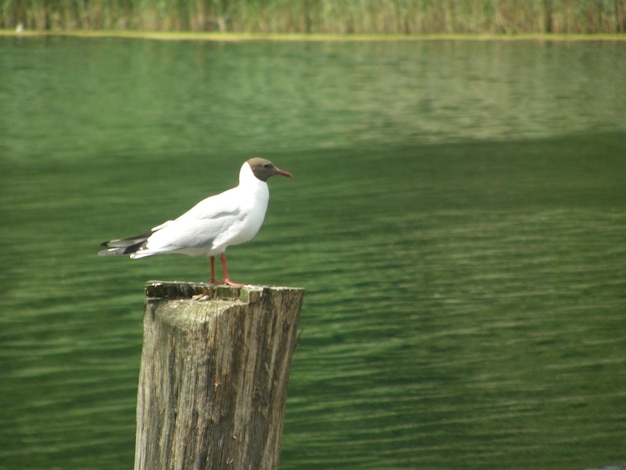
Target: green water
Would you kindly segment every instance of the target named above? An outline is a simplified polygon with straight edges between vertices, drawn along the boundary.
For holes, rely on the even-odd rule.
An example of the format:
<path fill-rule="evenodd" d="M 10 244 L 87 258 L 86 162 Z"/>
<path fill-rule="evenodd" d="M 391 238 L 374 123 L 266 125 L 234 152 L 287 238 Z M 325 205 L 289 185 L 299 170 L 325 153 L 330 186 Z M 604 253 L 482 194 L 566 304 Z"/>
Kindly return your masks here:
<path fill-rule="evenodd" d="M 148 279 L 208 280 L 208 263 L 204 259 L 176 256 L 136 260 L 96 258 L 99 241 L 140 232 L 180 213 L 200 199 L 234 185 L 241 162 L 253 155 L 266 156 L 296 177 L 270 180 L 272 198 L 265 225 L 253 243 L 229 249 L 229 267 L 234 281 L 307 287 L 300 327 L 302 334 L 292 365 L 281 465 L 283 469 L 537 468 L 582 469 L 626 466 L 626 74 L 626 45 L 615 42 L 555 43 L 545 42 L 283 43 L 214 43 L 108 39 L 0 38 L 0 469 L 94 469 L 132 468 L 134 451 L 135 401 L 142 338 L 143 286 Z"/>

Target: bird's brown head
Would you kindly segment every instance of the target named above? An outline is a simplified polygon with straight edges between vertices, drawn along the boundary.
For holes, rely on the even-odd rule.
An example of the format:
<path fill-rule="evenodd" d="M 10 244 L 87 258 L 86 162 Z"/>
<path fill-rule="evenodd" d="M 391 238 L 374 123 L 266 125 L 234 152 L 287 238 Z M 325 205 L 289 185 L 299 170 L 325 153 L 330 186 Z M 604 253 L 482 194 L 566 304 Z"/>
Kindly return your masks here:
<path fill-rule="evenodd" d="M 271 161 L 261 158 L 251 158 L 247 162 L 255 176 L 260 180 L 266 182 L 271 176 L 275 175 L 279 175 L 291 178 L 292 174 L 286 171 L 278 169 Z"/>

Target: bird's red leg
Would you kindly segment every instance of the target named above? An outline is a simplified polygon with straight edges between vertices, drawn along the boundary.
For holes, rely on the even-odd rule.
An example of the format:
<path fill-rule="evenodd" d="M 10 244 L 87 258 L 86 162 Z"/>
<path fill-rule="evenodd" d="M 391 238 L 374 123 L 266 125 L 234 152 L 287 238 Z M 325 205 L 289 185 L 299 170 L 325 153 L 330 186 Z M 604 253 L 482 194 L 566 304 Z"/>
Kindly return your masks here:
<path fill-rule="evenodd" d="M 215 278 L 215 257 L 211 255 L 210 260 L 211 271 L 210 278 L 210 283 L 216 285 L 220 284 L 219 283 Z"/>
<path fill-rule="evenodd" d="M 243 284 L 235 283 L 230 280 L 228 276 L 226 257 L 225 252 L 221 254 L 221 260 L 223 271 L 224 276 L 223 283 L 224 284 L 236 287 L 242 287 L 245 285 Z"/>

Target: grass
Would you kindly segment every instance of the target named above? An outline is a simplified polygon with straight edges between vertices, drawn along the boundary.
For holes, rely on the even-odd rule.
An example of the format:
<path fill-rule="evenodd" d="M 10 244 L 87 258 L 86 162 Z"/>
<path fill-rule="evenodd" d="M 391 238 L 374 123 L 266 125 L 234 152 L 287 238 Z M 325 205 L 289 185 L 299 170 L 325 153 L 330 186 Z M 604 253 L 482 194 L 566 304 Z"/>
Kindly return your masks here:
<path fill-rule="evenodd" d="M 29 30 L 19 34 L 26 37 L 48 36 L 101 37 L 133 38 L 182 41 L 187 40 L 216 41 L 227 42 L 264 40 L 269 41 L 385 41 L 417 41 L 462 40 L 487 41 L 495 40 L 518 41 L 626 41 L 626 35 L 622 34 L 527 34 L 427 34 L 413 35 L 391 34 L 315 34 L 293 33 L 246 33 L 192 32 L 141 31 L 127 30 L 103 30 L 89 31 L 83 30 L 61 31 L 35 31 Z M 0 30 L 0 36 L 16 36 L 16 32 L 12 30 Z"/>
<path fill-rule="evenodd" d="M 332 34 L 560 34 L 619 33 L 626 31 L 626 0 L 297 0 L 29 0 L 0 0 L 0 28 L 14 29 L 20 24 L 27 30 L 69 31 L 84 30 L 122 30 L 205 32 L 209 31 L 266 34 L 287 33 Z"/>

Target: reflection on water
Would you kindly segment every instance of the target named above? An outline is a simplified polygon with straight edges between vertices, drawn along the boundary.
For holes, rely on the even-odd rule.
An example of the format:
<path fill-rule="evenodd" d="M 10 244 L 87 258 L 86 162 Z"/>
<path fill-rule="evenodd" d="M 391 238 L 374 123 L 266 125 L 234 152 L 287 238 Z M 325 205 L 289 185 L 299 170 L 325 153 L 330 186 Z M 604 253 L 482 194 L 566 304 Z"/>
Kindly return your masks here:
<path fill-rule="evenodd" d="M 271 181 L 272 200 L 265 225 L 254 242 L 230 250 L 229 267 L 236 281 L 304 286 L 308 289 L 301 319 L 302 336 L 293 361 L 281 468 L 596 468 L 625 465 L 624 442 L 626 261 L 624 198 L 626 103 L 620 87 L 626 72 L 626 50 L 618 43 L 457 42 L 375 43 L 171 43 L 148 41 L 2 38 L 0 44 L 0 102 L 6 105 L 0 119 L 0 236 L 3 242 L 0 309 L 0 468 L 129 468 L 133 462 L 135 397 L 141 345 L 143 282 L 153 278 L 199 280 L 208 278 L 207 261 L 183 257 L 102 260 L 95 256 L 100 241 L 155 225 L 182 212 L 197 200 L 233 185 L 241 162 L 252 155 L 264 155 L 295 174 L 293 181 Z"/>
<path fill-rule="evenodd" d="M 261 43 L 223 44 L 196 42 L 164 42 L 109 39 L 81 41 L 59 38 L 17 40 L 2 38 L 5 53 L 0 58 L 0 68 L 5 71 L 0 92 L 6 107 L 2 116 L 9 156 L 22 158 L 51 153 L 45 137 L 59 132 L 54 153 L 70 156 L 116 154 L 197 152 L 201 149 L 247 152 L 302 151 L 302 147 L 334 149 L 359 144 L 451 143 L 479 139 L 524 139 L 591 131 L 624 130 L 625 99 L 622 89 L 624 45 L 618 42 L 564 43 L 453 41 L 381 43 Z"/>

